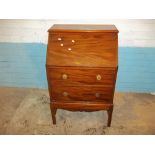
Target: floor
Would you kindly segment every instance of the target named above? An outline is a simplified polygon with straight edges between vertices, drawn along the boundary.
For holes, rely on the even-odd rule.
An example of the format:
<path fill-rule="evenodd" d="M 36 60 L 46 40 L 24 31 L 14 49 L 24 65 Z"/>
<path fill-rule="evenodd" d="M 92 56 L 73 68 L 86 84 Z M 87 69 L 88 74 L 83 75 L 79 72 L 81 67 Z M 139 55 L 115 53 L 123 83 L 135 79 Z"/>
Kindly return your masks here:
<path fill-rule="evenodd" d="M 0 87 L 0 134 L 14 134 L 19 135 L 24 134 L 42 134 L 73 135 L 73 134 L 88 135 L 94 134 L 101 135 L 106 135 L 143 134 L 155 134 L 155 95 L 148 94 L 144 93 L 122 93 L 116 92 L 114 99 L 114 107 L 112 123 L 112 127 L 106 127 L 107 115 L 106 111 L 90 112 L 72 112 L 64 110 L 58 110 L 56 115 L 57 119 L 57 125 L 51 125 L 51 115 L 49 107 L 49 98 L 48 91 L 44 89 L 36 89 L 14 88 Z"/>

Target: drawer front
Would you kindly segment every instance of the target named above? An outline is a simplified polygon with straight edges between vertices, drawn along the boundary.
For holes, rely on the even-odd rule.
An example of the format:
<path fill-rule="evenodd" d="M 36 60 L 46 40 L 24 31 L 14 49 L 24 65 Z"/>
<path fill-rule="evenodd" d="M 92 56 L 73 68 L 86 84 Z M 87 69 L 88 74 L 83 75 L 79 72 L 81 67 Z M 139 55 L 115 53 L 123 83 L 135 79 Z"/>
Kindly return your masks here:
<path fill-rule="evenodd" d="M 62 33 L 56 34 L 58 33 L 54 33 L 49 35 L 48 46 L 48 57 L 47 62 L 49 65 L 62 66 L 97 66 L 95 67 L 104 66 L 108 66 L 106 67 L 113 66 L 117 66 L 117 34 L 113 33 Z"/>
<path fill-rule="evenodd" d="M 80 86 L 87 85 L 99 85 L 113 87 L 115 82 L 115 78 L 116 70 L 115 68 L 109 68 L 95 69 L 85 68 L 67 67 L 54 67 L 52 68 L 47 68 L 48 78 L 51 85 L 60 85 L 69 86 L 76 85 Z"/>
<path fill-rule="evenodd" d="M 76 86 L 70 87 L 64 87 L 52 86 L 51 89 L 51 94 L 50 94 L 53 101 L 64 101 L 62 102 L 69 101 L 104 101 L 111 101 L 112 99 L 112 88 L 106 87 L 91 87 L 93 86 L 85 87 L 74 87 Z"/>

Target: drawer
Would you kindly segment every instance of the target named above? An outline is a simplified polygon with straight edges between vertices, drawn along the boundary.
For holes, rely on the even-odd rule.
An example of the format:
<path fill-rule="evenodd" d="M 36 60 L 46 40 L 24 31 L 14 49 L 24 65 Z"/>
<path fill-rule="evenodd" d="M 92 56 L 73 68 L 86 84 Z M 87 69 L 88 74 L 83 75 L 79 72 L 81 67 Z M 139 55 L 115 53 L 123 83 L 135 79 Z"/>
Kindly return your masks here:
<path fill-rule="evenodd" d="M 111 101 L 112 99 L 113 89 L 109 87 L 94 87 L 90 86 L 84 87 L 78 87 L 76 86 L 68 87 L 52 86 L 51 89 L 51 94 L 50 94 L 53 101 L 64 101 L 62 102 L 69 101 L 104 101 Z"/>
<path fill-rule="evenodd" d="M 48 46 L 48 56 L 47 63 L 51 65 L 60 66 L 82 66 L 80 65 L 87 66 L 93 66 L 100 67 L 105 66 L 109 67 L 118 65 L 117 64 L 117 35 L 118 34 L 112 33 L 70 33 L 55 33 L 49 35 Z"/>
<path fill-rule="evenodd" d="M 56 67 L 48 68 L 47 66 L 48 79 L 51 85 L 63 85 L 67 86 L 78 85 L 78 86 L 82 85 L 99 85 L 113 87 L 114 85 L 115 77 L 116 73 L 116 69 L 114 68 L 85 68 L 67 67 Z"/>

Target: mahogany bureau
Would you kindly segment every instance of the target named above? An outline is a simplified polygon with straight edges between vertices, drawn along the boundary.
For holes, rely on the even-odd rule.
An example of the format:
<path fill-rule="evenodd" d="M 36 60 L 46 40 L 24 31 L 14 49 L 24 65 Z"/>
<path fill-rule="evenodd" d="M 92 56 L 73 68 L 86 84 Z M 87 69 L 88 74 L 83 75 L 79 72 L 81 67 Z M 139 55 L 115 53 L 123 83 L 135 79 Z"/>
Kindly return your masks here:
<path fill-rule="evenodd" d="M 113 110 L 113 100 L 115 88 L 115 85 L 118 67 L 118 32 L 117 28 L 113 25 L 88 25 L 66 24 L 56 24 L 49 29 L 46 65 L 47 78 L 48 82 L 48 86 L 50 98 L 50 105 L 53 122 L 53 124 L 56 124 L 56 117 L 55 117 L 57 109 L 63 109 L 75 111 L 91 111 L 106 110 L 108 115 L 108 119 L 107 126 L 111 125 L 112 114 Z"/>

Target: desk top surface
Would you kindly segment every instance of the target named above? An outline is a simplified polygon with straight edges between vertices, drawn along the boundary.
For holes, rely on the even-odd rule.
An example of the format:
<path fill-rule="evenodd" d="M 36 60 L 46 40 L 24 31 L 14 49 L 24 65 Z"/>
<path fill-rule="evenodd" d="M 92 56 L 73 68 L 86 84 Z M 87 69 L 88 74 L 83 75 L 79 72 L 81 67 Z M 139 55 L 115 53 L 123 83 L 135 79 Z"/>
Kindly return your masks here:
<path fill-rule="evenodd" d="M 47 31 L 50 32 L 113 32 L 118 33 L 118 30 L 115 25 L 99 25 L 83 24 L 55 24 Z"/>

